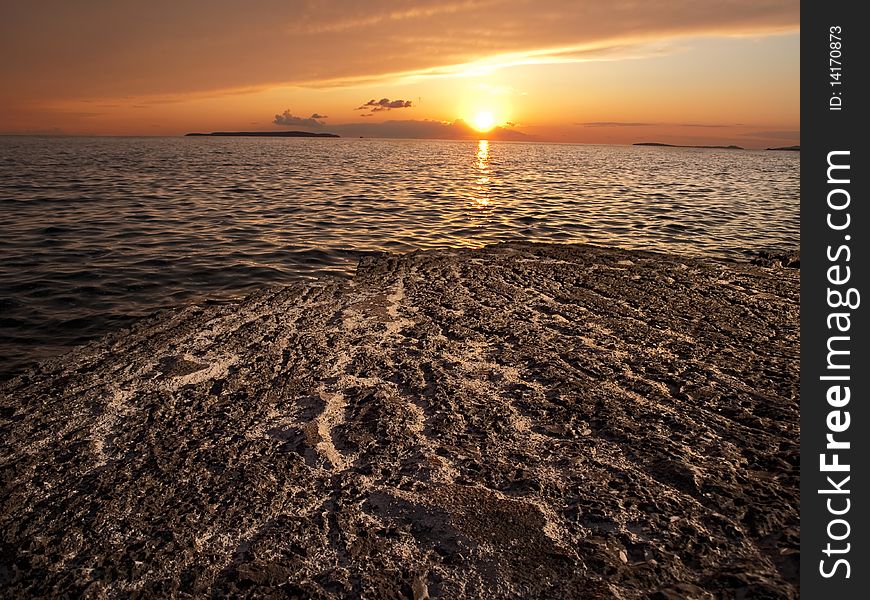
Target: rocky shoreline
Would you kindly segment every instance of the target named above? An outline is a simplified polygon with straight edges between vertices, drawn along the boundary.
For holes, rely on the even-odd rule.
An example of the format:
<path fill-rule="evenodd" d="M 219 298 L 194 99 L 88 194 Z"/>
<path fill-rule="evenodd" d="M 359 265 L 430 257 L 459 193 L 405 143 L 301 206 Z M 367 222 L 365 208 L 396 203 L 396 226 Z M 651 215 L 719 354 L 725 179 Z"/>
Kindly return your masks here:
<path fill-rule="evenodd" d="M 177 308 L 40 365 L 0 386 L 2 497 L 0 595 L 8 598 L 51 596 L 382 598 L 790 598 L 798 596 L 799 518 L 799 272 L 770 254 L 756 265 L 582 246 L 513 243 L 473 249 L 365 257 L 352 281 L 329 279 L 256 293 L 238 304 Z"/>

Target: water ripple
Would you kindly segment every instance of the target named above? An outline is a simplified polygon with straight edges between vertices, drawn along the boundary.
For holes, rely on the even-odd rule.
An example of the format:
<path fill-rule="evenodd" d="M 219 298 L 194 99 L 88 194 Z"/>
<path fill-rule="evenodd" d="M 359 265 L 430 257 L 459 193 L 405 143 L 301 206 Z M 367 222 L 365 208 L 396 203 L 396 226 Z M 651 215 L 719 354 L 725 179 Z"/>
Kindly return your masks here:
<path fill-rule="evenodd" d="M 260 286 L 326 274 L 347 275 L 362 253 L 479 245 L 519 238 L 555 242 L 585 242 L 699 255 L 736 256 L 745 248 L 799 245 L 799 157 L 796 153 L 748 152 L 663 148 L 475 142 L 341 139 L 161 138 L 4 138 L 0 140 L 0 373 L 9 373 L 29 360 L 63 350 L 155 310 L 190 300 L 238 296 Z"/>

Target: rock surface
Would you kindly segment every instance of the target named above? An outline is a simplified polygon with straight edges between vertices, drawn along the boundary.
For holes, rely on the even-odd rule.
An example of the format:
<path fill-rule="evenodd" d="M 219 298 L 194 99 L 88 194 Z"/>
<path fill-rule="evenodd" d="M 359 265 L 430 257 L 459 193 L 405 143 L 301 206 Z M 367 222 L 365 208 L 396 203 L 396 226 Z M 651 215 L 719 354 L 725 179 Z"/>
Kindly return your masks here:
<path fill-rule="evenodd" d="M 235 305 L 178 308 L 38 366 L 0 388 L 2 499 L 0 589 L 4 597 L 79 595 L 98 597 L 140 596 L 442 598 L 783 598 L 797 597 L 799 518 L 799 270 L 581 246 L 503 244 L 479 250 L 425 252 L 364 258 L 353 281 L 330 280 L 258 293 Z"/>

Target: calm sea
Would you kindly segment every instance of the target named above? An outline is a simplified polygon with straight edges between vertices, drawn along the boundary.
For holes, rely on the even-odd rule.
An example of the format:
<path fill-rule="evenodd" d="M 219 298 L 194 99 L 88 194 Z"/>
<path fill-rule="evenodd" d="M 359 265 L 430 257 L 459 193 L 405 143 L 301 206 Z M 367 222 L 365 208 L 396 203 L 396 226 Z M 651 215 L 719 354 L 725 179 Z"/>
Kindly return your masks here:
<path fill-rule="evenodd" d="M 68 138 L 0 137 L 0 378 L 7 377 L 31 360 L 60 352 L 159 309 L 193 300 L 235 298 L 258 287 L 327 274 L 348 275 L 362 253 L 474 245 L 517 239 L 554 242 L 583 242 L 685 254 L 739 258 L 746 249 L 799 246 L 799 153 L 462 141 L 265 138 Z"/>

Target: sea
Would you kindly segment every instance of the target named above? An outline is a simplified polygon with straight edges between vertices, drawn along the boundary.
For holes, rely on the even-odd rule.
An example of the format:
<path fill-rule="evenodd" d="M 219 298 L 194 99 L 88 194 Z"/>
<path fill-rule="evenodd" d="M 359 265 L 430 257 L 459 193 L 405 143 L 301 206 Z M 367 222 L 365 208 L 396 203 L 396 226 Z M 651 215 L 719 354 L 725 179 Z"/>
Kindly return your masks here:
<path fill-rule="evenodd" d="M 799 152 L 506 142 L 482 140 L 454 141 L 361 139 L 157 137 L 7 137 L 0 137 L 0 379 L 8 378 L 34 361 L 62 352 L 163 309 L 191 302 L 228 302 L 259 288 L 326 276 L 351 277 L 360 257 L 374 252 L 480 246 L 510 240 L 564 243 L 576 242 L 745 261 L 748 250 L 799 248 Z"/>

